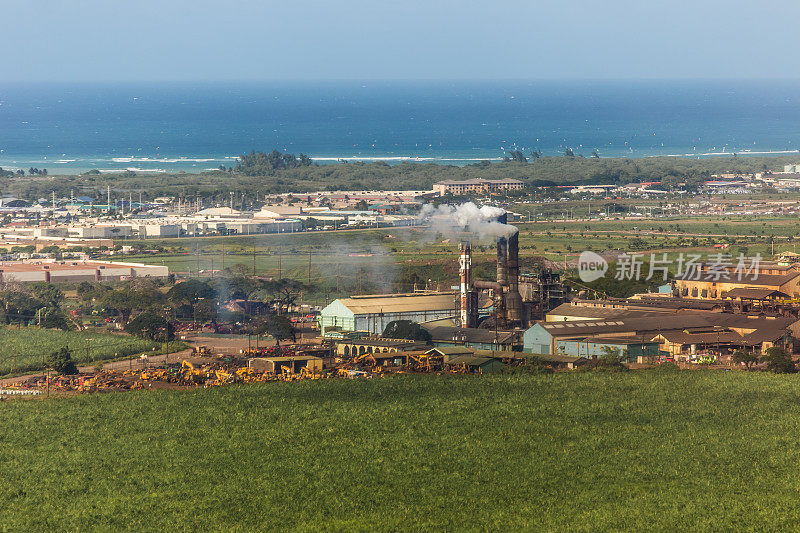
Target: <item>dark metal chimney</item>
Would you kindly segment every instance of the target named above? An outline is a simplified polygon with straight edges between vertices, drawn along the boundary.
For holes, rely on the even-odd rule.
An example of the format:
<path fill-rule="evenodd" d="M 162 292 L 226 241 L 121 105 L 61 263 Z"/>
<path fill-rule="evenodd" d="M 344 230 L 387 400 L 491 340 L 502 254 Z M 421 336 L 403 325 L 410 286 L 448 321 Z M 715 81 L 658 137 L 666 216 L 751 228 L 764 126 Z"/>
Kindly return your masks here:
<path fill-rule="evenodd" d="M 506 236 L 502 236 L 497 238 L 497 283 L 505 288 L 508 282 L 508 242 Z M 507 214 L 505 212 L 496 220 L 503 224 L 507 224 Z"/>
<path fill-rule="evenodd" d="M 508 287 L 505 298 L 505 304 L 508 321 L 522 323 L 523 319 L 523 304 L 519 289 L 519 233 L 516 232 L 508 238 L 507 265 L 507 273 Z"/>

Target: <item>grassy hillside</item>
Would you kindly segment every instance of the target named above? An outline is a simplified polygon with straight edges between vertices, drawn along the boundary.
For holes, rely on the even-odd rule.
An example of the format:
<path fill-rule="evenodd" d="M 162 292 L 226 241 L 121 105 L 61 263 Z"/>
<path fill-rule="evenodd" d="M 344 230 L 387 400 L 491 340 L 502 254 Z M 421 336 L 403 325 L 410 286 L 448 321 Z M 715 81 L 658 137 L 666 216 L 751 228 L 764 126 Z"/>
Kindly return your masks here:
<path fill-rule="evenodd" d="M 800 377 L 737 372 L 647 371 L 615 375 L 564 374 L 547 376 L 416 376 L 366 381 L 311 381 L 176 392 L 136 392 L 60 399 L 5 402 L 0 411 L 0 529 L 264 529 L 387 530 L 410 529 L 648 529 L 787 529 L 800 519 L 796 498 L 800 487 Z"/>

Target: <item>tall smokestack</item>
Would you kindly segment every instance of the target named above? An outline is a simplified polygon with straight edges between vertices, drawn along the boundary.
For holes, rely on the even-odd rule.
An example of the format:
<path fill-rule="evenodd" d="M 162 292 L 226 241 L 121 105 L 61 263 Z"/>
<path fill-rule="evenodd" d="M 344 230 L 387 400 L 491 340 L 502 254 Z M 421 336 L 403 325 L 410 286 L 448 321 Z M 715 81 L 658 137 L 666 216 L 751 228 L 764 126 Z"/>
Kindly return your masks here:
<path fill-rule="evenodd" d="M 471 288 L 471 246 L 469 241 L 461 241 L 460 271 L 460 315 L 462 327 L 469 327 L 469 292 Z"/>
<path fill-rule="evenodd" d="M 523 304 L 521 296 L 519 292 L 519 233 L 516 232 L 508 238 L 507 269 L 508 289 L 505 296 L 505 304 L 508 321 L 517 322 L 521 324 L 523 319 Z"/>
<path fill-rule="evenodd" d="M 508 281 L 508 242 L 505 236 L 500 236 L 497 240 L 497 283 L 502 286 L 506 286 Z M 498 217 L 497 221 L 503 224 L 507 224 L 507 214 L 504 213 Z"/>

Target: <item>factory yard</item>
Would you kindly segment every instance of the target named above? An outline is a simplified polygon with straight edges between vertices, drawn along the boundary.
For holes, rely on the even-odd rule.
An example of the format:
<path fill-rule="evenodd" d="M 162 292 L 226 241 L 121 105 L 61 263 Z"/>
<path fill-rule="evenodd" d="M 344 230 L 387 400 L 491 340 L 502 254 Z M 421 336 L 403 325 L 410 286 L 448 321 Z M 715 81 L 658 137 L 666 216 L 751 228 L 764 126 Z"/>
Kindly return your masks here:
<path fill-rule="evenodd" d="M 739 529 L 787 529 L 800 519 L 794 496 L 798 489 L 796 443 L 798 430 L 797 376 L 734 372 L 648 370 L 620 374 L 560 373 L 550 375 L 408 376 L 371 380 L 325 380 L 224 387 L 209 390 L 137 392 L 6 403 L 0 413 L 3 432 L 0 528 L 7 529 L 268 529 L 396 530 L 409 528 L 461 530 L 470 529 L 621 529 L 717 529 L 734 522 Z"/>
<path fill-rule="evenodd" d="M 798 439 L 797 362 L 800 334 L 800 268 L 791 231 L 797 221 L 784 217 L 769 226 L 757 219 L 558 221 L 507 224 L 503 210 L 492 222 L 505 228 L 497 235 L 434 235 L 419 228 L 322 235 L 235 236 L 156 241 L 135 260 L 168 266 L 179 279 L 97 281 L 72 288 L 64 306 L 95 322 L 105 316 L 113 322 L 133 299 L 124 335 L 107 335 L 132 342 L 134 330 L 150 337 L 126 359 L 100 365 L 87 331 L 68 332 L 78 373 L 16 376 L 1 382 L 0 529 L 313 529 L 317 530 L 494 529 L 717 529 L 734 522 L 740 529 L 791 527 L 799 518 L 794 496 L 800 488 L 792 443 Z M 699 266 L 697 277 L 667 274 L 658 283 L 593 285 L 565 278 L 578 270 L 572 259 L 580 250 L 658 252 L 729 249 L 774 257 L 760 264 L 763 274 L 715 283 L 709 265 Z M 30 369 L 41 368 L 52 344 L 36 348 Z M 53 330 L 5 328 L 6 334 L 51 335 Z M 144 316 L 149 329 L 129 327 Z M 608 294 L 617 285 L 625 295 Z"/>

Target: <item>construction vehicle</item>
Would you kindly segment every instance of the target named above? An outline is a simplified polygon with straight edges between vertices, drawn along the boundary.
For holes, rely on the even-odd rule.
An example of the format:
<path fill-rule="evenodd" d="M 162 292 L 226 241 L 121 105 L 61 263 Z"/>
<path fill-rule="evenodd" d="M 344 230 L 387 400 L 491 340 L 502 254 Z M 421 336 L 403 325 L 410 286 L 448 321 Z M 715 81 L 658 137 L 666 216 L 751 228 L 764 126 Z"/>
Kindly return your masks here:
<path fill-rule="evenodd" d="M 323 374 L 314 372 L 306 367 L 302 367 L 300 373 L 300 379 L 321 379 L 323 376 Z"/>
<path fill-rule="evenodd" d="M 200 345 L 196 346 L 192 346 L 192 355 L 203 356 L 211 355 L 211 352 L 207 345 Z"/>
<path fill-rule="evenodd" d="M 336 370 L 339 377 L 351 378 L 360 377 L 369 377 L 369 374 L 367 372 L 353 369 L 343 368 L 340 368 Z"/>
<path fill-rule="evenodd" d="M 287 381 L 291 380 L 294 378 L 294 374 L 289 366 L 284 365 L 280 365 L 280 373 L 279 375 L 280 379 Z"/>

